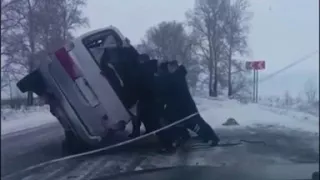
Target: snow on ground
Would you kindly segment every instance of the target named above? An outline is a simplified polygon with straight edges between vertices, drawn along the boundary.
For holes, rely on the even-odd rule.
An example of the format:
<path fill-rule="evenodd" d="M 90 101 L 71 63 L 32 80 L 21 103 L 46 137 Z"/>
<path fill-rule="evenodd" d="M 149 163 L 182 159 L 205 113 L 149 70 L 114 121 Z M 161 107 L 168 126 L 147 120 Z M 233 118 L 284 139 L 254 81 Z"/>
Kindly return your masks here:
<path fill-rule="evenodd" d="M 282 109 L 272 109 L 262 106 L 255 104 L 242 104 L 235 100 L 220 100 L 212 100 L 204 98 L 196 98 L 196 101 L 200 109 L 204 110 L 200 113 L 206 121 L 214 128 L 223 128 L 222 124 L 229 118 L 233 118 L 241 125 L 238 127 L 253 126 L 270 126 L 270 125 L 281 128 L 288 128 L 298 130 L 306 131 L 315 133 L 319 133 L 319 118 L 306 113 L 291 111 L 286 111 L 284 114 Z"/>
<path fill-rule="evenodd" d="M 16 132 L 23 130 L 37 127 L 50 123 L 57 122 L 57 121 L 54 116 L 53 117 L 49 111 L 49 110 L 48 106 L 43 106 L 39 107 L 32 107 L 28 109 L 24 109 L 24 108 L 17 110 L 7 108 L 5 109 L 1 109 L 1 135 L 3 135 Z"/>
<path fill-rule="evenodd" d="M 206 121 L 214 128 L 227 128 L 221 125 L 229 118 L 233 118 L 241 125 L 234 128 L 243 128 L 241 127 L 260 125 L 267 126 L 271 125 L 279 127 L 282 127 L 311 132 L 319 133 L 319 118 L 306 113 L 278 109 L 276 108 L 272 108 L 255 104 L 242 104 L 235 100 L 229 100 L 225 98 L 199 98 L 198 96 L 195 100 L 201 114 Z M 51 115 L 47 106 L 36 107 L 26 110 L 22 110 L 2 109 L 1 118 L 1 135 L 6 134 L 40 126 L 48 123 L 57 122 L 57 120 Z"/>
<path fill-rule="evenodd" d="M 312 119 L 316 118 L 319 119 L 319 117 L 315 115 L 311 114 L 307 112 L 302 112 L 298 110 L 289 109 L 283 108 L 272 107 L 268 106 L 260 105 L 260 109 L 261 108 L 265 110 L 272 111 L 272 112 L 277 114 L 282 115 L 288 116 L 294 119 L 303 119 L 307 121 L 313 121 Z"/>

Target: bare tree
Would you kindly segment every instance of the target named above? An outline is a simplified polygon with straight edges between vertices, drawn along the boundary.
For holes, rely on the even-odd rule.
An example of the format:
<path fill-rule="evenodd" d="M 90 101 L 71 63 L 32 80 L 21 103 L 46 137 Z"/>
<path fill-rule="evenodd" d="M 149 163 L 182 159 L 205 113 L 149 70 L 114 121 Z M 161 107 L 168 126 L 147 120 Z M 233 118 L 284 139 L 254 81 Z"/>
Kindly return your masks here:
<path fill-rule="evenodd" d="M 4 88 L 5 88 L 9 86 L 11 79 L 10 81 L 10 76 L 8 76 L 8 73 L 5 73 L 4 70 L 1 70 L 1 89 L 3 92 Z"/>
<path fill-rule="evenodd" d="M 227 94 L 230 96 L 241 93 L 239 94 L 247 95 L 251 94 L 251 90 L 250 83 L 251 82 L 248 78 L 248 72 L 243 70 L 244 71 L 238 72 L 232 72 L 231 75 L 233 75 L 233 78 L 231 79 L 232 95 Z M 229 91 L 228 92 L 229 94 Z"/>
<path fill-rule="evenodd" d="M 243 68 L 241 67 L 242 63 L 234 58 L 234 55 L 244 55 L 247 49 L 247 38 L 249 14 L 247 12 L 248 4 L 247 0 L 237 0 L 233 1 L 227 0 L 197 0 L 194 9 L 186 13 L 187 21 L 198 41 L 197 43 L 198 49 L 196 53 L 203 60 L 203 64 L 209 74 L 209 96 L 217 96 L 218 83 L 222 88 L 229 87 L 229 95 L 233 93 L 232 86 L 233 82 L 231 78 L 231 74 L 243 76 Z"/>
<path fill-rule="evenodd" d="M 234 2 L 228 1 L 230 4 L 227 10 L 227 15 L 225 20 L 224 29 L 227 47 L 226 51 L 227 51 L 228 77 L 228 96 L 231 96 L 233 92 L 232 87 L 232 65 L 235 65 L 237 71 L 242 70 L 242 68 L 237 68 L 237 61 L 233 60 L 233 56 L 237 53 L 241 55 L 246 54 L 248 46 L 247 40 L 249 29 L 249 21 L 252 15 L 248 11 L 249 4 L 247 0 L 235 0 Z"/>
<path fill-rule="evenodd" d="M 198 55 L 205 61 L 204 65 L 206 65 L 209 72 L 209 96 L 217 96 L 218 74 L 218 61 L 222 54 L 222 50 L 225 46 L 223 42 L 223 23 L 226 16 L 226 8 L 228 3 L 224 0 L 197 0 L 194 9 L 186 13 L 188 25 L 192 27 L 193 32 L 198 40 L 197 44 L 199 49 Z M 212 81 L 214 86 L 212 88 Z M 214 77 L 214 83 L 213 81 Z"/>
<path fill-rule="evenodd" d="M 297 96 L 296 96 L 294 101 L 295 101 L 296 104 L 301 104 L 303 101 L 302 95 L 300 91 Z"/>
<path fill-rule="evenodd" d="M 12 13 L 12 9 L 15 8 L 16 3 L 20 1 L 21 0 L 1 0 L 1 90 L 8 87 L 9 83 L 11 82 L 10 69 L 10 62 L 9 62 L 7 57 L 10 56 L 10 53 L 6 52 L 5 49 L 7 46 L 8 35 L 9 31 L 16 27 L 22 18 L 18 16 L 17 15 Z"/>
<path fill-rule="evenodd" d="M 310 78 L 305 84 L 304 92 L 307 99 L 307 103 L 310 104 L 311 104 L 317 101 L 317 98 L 318 90 L 314 83 Z"/>
<path fill-rule="evenodd" d="M 183 26 L 183 24 L 175 21 L 169 22 L 161 22 L 156 26 L 149 29 L 146 33 L 146 35 L 141 44 L 137 46 L 139 50 L 150 55 L 153 59 L 154 58 L 161 60 L 177 60 L 184 64 L 188 70 L 188 74 L 187 76 L 189 83 L 190 87 L 195 87 L 198 79 L 199 71 L 200 71 L 198 62 L 196 58 L 193 53 L 194 38 L 188 34 L 186 32 Z"/>
<path fill-rule="evenodd" d="M 291 96 L 289 91 L 285 91 L 284 98 L 284 106 L 287 107 L 291 107 L 289 106 L 293 105 L 293 100 L 292 96 Z"/>
<path fill-rule="evenodd" d="M 83 16 L 81 8 L 86 5 L 86 0 L 46 0 L 39 3 L 39 7 L 36 12 L 37 20 L 37 26 L 40 37 L 39 43 L 42 49 L 49 52 L 54 50 L 60 47 L 68 40 L 73 39 L 72 32 L 80 27 L 88 26 L 89 24 L 87 18 Z M 57 18 L 51 18 L 55 16 Z"/>
<path fill-rule="evenodd" d="M 27 73 L 31 72 L 35 69 L 37 64 L 41 61 L 44 56 L 45 52 L 51 51 L 65 43 L 66 39 L 71 37 L 72 30 L 80 26 L 87 25 L 87 19 L 83 17 L 81 7 L 85 5 L 85 0 L 10 0 L 10 6 L 6 6 L 6 12 L 5 17 L 11 17 L 11 19 L 6 21 L 10 25 L 4 26 L 5 35 L 2 34 L 1 41 L 4 45 L 1 53 L 6 56 L 6 61 L 8 65 L 5 69 L 10 75 L 15 77 L 15 79 L 19 79 Z M 33 97 L 32 92 L 28 92 L 28 105 L 33 105 Z"/>

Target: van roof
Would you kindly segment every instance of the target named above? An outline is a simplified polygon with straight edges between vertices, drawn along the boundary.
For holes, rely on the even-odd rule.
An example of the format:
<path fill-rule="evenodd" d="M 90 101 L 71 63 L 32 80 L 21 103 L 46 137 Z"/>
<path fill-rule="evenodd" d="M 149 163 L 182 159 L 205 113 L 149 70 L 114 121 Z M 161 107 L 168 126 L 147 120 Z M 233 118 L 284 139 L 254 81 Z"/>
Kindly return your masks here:
<path fill-rule="evenodd" d="M 119 29 L 111 25 L 109 26 L 102 28 L 96 29 L 83 34 L 83 35 L 80 36 L 75 39 L 75 41 L 80 40 L 80 41 L 86 37 L 87 37 L 96 33 L 107 30 L 112 30 L 116 32 L 124 42 L 125 38 L 121 32 L 120 33 Z"/>

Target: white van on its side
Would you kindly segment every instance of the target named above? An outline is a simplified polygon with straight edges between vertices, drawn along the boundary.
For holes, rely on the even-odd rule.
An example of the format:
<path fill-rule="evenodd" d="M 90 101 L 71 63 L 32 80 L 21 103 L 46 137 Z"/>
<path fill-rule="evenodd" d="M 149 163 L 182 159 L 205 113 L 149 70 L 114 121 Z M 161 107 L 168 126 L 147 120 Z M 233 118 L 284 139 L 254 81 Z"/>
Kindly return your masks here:
<path fill-rule="evenodd" d="M 66 139 L 64 144 L 77 150 L 76 144 L 80 142 L 93 146 L 98 145 L 111 129 L 116 129 L 122 123 L 129 123 L 131 116 L 127 109 L 117 94 L 112 86 L 101 73 L 100 60 L 105 49 L 116 47 L 132 47 L 124 36 L 120 32 L 117 28 L 111 26 L 101 29 L 91 31 L 75 39 L 71 42 L 49 55 L 47 59 L 42 61 L 39 67 L 34 71 L 19 81 L 17 85 L 22 92 L 32 91 L 41 97 L 46 99 L 51 109 L 51 113 L 55 115 L 65 130 Z M 118 77 L 120 82 L 122 83 L 121 77 Z M 114 68 L 115 74 L 117 73 Z"/>

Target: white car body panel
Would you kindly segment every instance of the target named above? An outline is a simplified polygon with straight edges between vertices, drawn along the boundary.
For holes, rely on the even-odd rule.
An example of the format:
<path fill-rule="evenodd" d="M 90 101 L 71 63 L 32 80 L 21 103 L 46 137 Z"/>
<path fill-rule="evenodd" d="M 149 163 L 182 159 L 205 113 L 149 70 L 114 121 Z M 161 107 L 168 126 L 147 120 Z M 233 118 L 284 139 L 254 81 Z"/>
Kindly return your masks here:
<path fill-rule="evenodd" d="M 109 129 L 113 129 L 121 121 L 130 122 L 130 115 L 128 111 L 124 106 L 108 81 L 101 73 L 100 68 L 93 57 L 83 43 L 83 40 L 89 36 L 105 31 L 112 31 L 119 36 L 124 46 L 128 45 L 126 39 L 119 30 L 112 26 L 104 28 L 91 31 L 73 40 L 71 48 L 66 45 L 66 49 L 70 48 L 69 54 L 82 72 L 82 78 L 80 78 L 75 81 L 72 80 L 54 55 L 50 55 L 50 59 L 46 60 L 40 65 L 39 69 L 45 80 L 48 90 L 51 91 L 58 100 L 61 107 L 64 110 L 66 118 L 60 119 L 58 121 L 70 121 L 61 123 L 65 127 L 67 123 L 75 133 L 89 144 L 94 144 L 99 142 L 106 134 Z M 97 48 L 95 52 L 97 53 L 95 56 L 101 57 L 102 51 Z"/>

